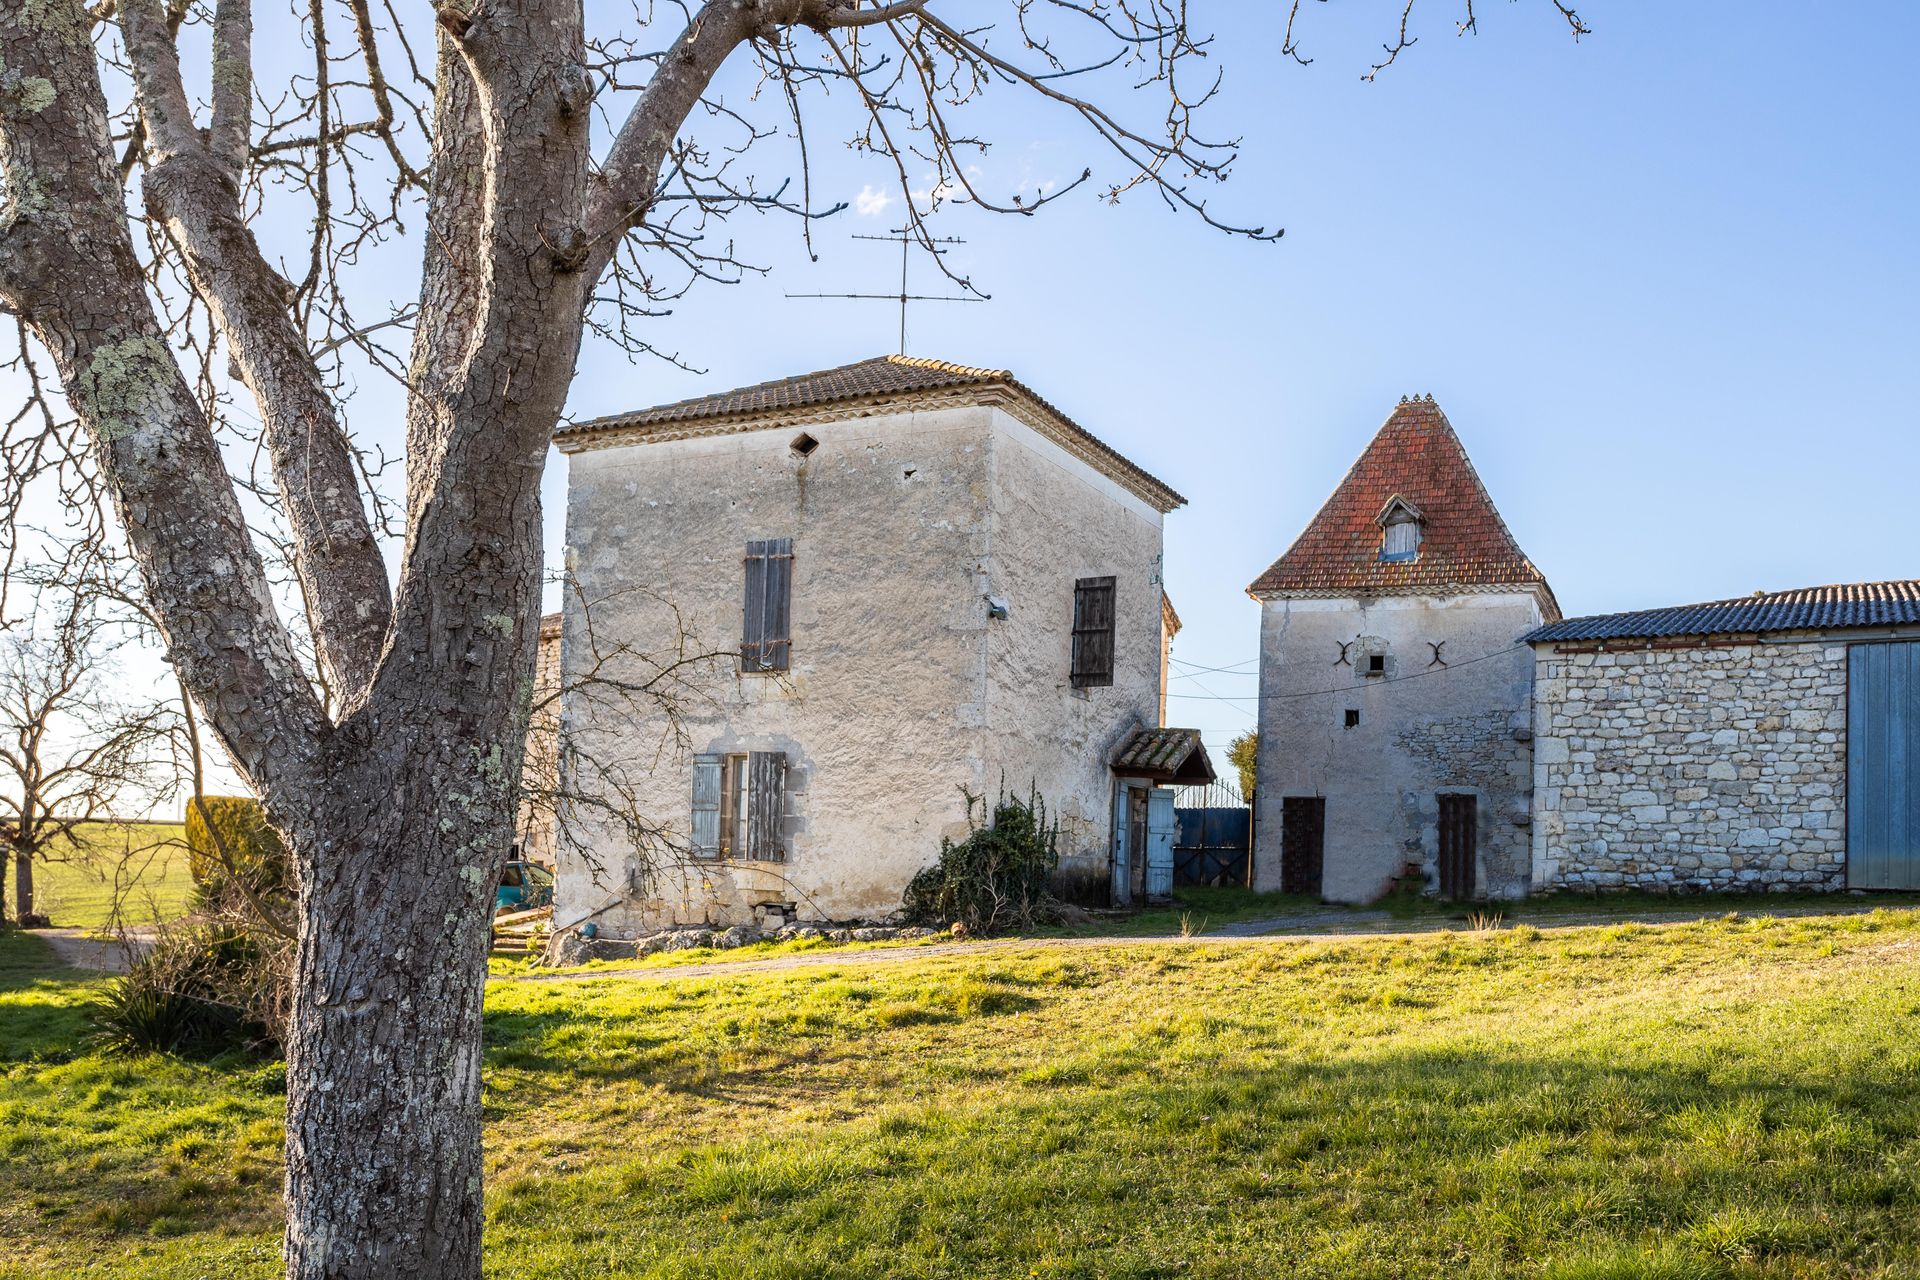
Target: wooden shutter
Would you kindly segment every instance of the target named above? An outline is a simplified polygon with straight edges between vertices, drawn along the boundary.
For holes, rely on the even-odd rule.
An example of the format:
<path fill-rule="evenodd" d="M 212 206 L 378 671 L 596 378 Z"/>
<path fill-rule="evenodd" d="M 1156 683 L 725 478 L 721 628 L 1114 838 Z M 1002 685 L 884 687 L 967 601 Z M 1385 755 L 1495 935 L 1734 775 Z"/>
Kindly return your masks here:
<path fill-rule="evenodd" d="M 721 809 L 723 756 L 719 754 L 701 753 L 694 756 L 691 833 L 694 857 L 716 858 L 720 851 L 720 815 Z"/>
<path fill-rule="evenodd" d="M 744 559 L 744 605 L 741 647 L 741 670 L 745 673 L 762 670 L 767 570 L 766 542 L 762 541 L 748 542 Z"/>
<path fill-rule="evenodd" d="M 784 832 L 786 773 L 786 759 L 782 752 L 751 752 L 748 761 L 748 813 L 745 857 L 750 860 L 767 861 L 785 861 Z"/>
<path fill-rule="evenodd" d="M 1108 686 L 1113 684 L 1115 619 L 1115 577 L 1079 578 L 1075 588 L 1072 645 L 1071 685 L 1077 688 Z"/>
<path fill-rule="evenodd" d="M 744 598 L 741 667 L 743 671 L 783 671 L 789 669 L 792 562 L 792 539 L 783 538 L 748 542 L 744 562 Z"/>
<path fill-rule="evenodd" d="M 762 639 L 763 670 L 787 671 L 790 664 L 790 633 L 793 551 L 790 537 L 767 541 L 766 598 L 764 611 L 765 629 Z"/>

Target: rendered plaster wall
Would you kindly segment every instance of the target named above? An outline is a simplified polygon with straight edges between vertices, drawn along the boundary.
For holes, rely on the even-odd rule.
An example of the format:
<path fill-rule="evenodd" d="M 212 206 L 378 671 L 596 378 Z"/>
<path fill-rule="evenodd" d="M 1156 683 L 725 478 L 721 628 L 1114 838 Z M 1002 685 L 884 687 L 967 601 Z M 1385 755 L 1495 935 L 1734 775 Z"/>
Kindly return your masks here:
<path fill-rule="evenodd" d="M 986 797 L 1036 781 L 1050 800 L 1104 829 L 1105 757 L 1094 755 L 1157 698 L 1157 642 L 1132 635 L 1158 632 L 1158 520 L 1108 514 L 1117 499 L 1097 473 L 996 408 L 977 406 L 869 416 L 673 441 L 643 442 L 582 451 L 571 455 L 567 551 L 577 587 L 566 604 L 564 663 L 570 682 L 603 675 L 654 677 L 673 708 L 578 690 L 566 702 L 571 786 L 586 792 L 622 791 L 661 835 L 642 857 L 614 824 L 577 810 L 559 849 L 558 921 L 588 913 L 612 936 L 675 922 L 744 922 L 758 903 L 789 903 L 800 919 L 882 918 L 897 909 L 908 879 L 937 856 L 941 838 L 966 832 L 963 788 Z M 693 753 L 780 750 L 789 761 L 785 863 L 707 862 L 688 858 Z M 783 675 L 740 675 L 735 658 L 695 658 L 662 680 L 657 668 L 680 657 L 738 648 L 742 619 L 742 555 L 749 540 L 794 539 L 791 670 Z M 1066 689 L 1073 579 L 1081 562 L 1120 577 L 1122 682 L 1083 700 Z M 803 429 L 820 443 L 805 459 L 789 447 Z M 1008 599 L 1010 618 L 989 620 L 988 594 Z M 1125 532 L 1124 544 L 1102 555 L 1091 545 Z"/>
<path fill-rule="evenodd" d="M 989 787 L 1023 794 L 1035 783 L 1061 822 L 1060 891 L 1085 898 L 1103 894 L 1107 878 L 1114 780 L 1108 761 L 1134 730 L 1158 725 L 1162 629 L 1162 516 L 1158 511 L 1007 414 L 996 410 L 989 450 L 990 537 L 986 591 L 1008 602 L 1009 618 L 993 622 L 986 635 L 983 678 L 988 714 L 984 747 Z M 1078 690 L 1071 687 L 1071 639 L 1076 579 L 1115 577 L 1114 684 Z"/>
<path fill-rule="evenodd" d="M 1675 890 L 1838 889 L 1845 887 L 1847 648 L 1843 643 L 1771 643 L 1573 653 L 1538 645 L 1534 876 L 1538 887 Z"/>
<path fill-rule="evenodd" d="M 522 855 L 550 867 L 554 864 L 556 831 L 553 803 L 558 771 L 559 708 L 561 636 L 558 628 L 543 624 L 537 652 L 530 721 L 526 740 L 523 767 L 523 793 L 516 824 L 516 840 Z"/>
<path fill-rule="evenodd" d="M 1284 796 L 1326 797 L 1322 893 L 1330 901 L 1367 902 L 1381 896 L 1410 863 L 1423 869 L 1428 887 L 1438 889 L 1438 794 L 1472 794 L 1478 802 L 1476 894 L 1500 899 L 1526 896 L 1530 876 L 1532 654 L 1518 639 L 1543 621 L 1538 600 L 1531 592 L 1486 592 L 1446 596 L 1265 599 L 1262 612 L 1256 888 L 1280 889 Z M 1385 674 L 1370 678 L 1367 659 L 1384 655 Z M 1359 725 L 1346 728 L 1347 711 L 1359 711 Z"/>

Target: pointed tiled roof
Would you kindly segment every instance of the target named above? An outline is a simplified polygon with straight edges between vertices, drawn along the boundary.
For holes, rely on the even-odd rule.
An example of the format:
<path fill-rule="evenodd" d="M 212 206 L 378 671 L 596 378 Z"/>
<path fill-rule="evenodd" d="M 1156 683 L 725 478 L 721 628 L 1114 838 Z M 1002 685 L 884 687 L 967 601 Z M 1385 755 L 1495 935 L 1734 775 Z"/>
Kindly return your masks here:
<path fill-rule="evenodd" d="M 1445 415 L 1429 397 L 1403 399 L 1331 496 L 1285 554 L 1248 588 L 1256 598 L 1269 595 L 1418 594 L 1467 587 L 1541 588 L 1548 617 L 1558 619 L 1559 612 L 1543 574 L 1525 557 L 1493 504 Z M 1380 559 L 1383 514 L 1396 497 L 1416 511 L 1423 521 L 1423 539 L 1416 557 L 1391 563 Z"/>
<path fill-rule="evenodd" d="M 555 444 L 564 452 L 620 441 L 679 438 L 691 434 L 716 434 L 790 422 L 823 421 L 912 408 L 944 395 L 977 393 L 978 402 L 1004 404 L 1023 420 L 1163 512 L 1185 505 L 1185 498 L 1070 419 L 1005 370 L 970 367 L 934 359 L 888 355 L 801 375 L 788 377 L 649 408 L 559 426 L 554 433 Z"/>

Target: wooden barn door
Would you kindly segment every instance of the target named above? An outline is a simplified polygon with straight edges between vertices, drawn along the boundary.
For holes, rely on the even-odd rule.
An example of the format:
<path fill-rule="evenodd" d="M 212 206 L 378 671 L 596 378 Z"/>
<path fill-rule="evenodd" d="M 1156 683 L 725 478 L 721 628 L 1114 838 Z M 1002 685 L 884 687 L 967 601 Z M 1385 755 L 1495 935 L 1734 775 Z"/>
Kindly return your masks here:
<path fill-rule="evenodd" d="M 1920 642 L 1854 644 L 1849 651 L 1847 813 L 1847 880 L 1849 888 L 1920 890 Z"/>
<path fill-rule="evenodd" d="M 1439 889 L 1441 897 L 1454 901 L 1474 897 L 1477 835 L 1477 801 L 1474 795 L 1442 794 L 1437 797 L 1439 804 Z"/>
<path fill-rule="evenodd" d="M 1282 799 L 1281 889 L 1285 893 L 1318 896 L 1322 891 L 1324 852 L 1325 797 L 1294 797 Z"/>

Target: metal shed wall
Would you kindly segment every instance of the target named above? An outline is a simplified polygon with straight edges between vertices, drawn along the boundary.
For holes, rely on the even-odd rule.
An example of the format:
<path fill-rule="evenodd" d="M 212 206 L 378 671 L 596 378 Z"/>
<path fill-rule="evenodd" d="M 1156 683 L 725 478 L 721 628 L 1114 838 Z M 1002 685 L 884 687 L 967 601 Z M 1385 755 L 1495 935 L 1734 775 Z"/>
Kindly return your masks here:
<path fill-rule="evenodd" d="M 1854 644 L 1849 650 L 1847 815 L 1848 819 L 1848 885 L 1860 889 L 1920 889 L 1920 736 L 1920 642 Z"/>

